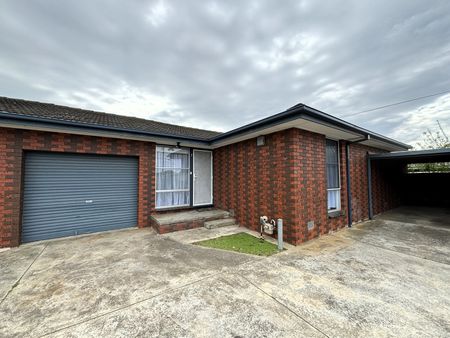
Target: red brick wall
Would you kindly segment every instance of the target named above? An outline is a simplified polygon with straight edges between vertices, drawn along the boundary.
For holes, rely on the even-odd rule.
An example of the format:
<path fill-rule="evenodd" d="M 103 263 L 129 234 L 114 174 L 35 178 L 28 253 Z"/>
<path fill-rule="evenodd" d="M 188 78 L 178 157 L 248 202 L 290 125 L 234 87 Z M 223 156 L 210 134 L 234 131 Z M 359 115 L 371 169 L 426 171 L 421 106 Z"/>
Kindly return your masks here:
<path fill-rule="evenodd" d="M 352 196 L 352 221 L 356 222 L 368 219 L 369 215 L 368 204 L 368 187 L 367 164 L 367 153 L 379 153 L 384 151 L 359 144 L 352 144 L 350 147 L 350 165 Z M 373 211 L 374 215 L 384 212 L 400 205 L 400 200 L 395 182 L 395 174 L 390 169 L 381 167 L 374 162 L 372 165 L 372 189 Z"/>
<path fill-rule="evenodd" d="M 298 219 L 298 230 L 297 240 L 293 243 L 297 244 L 345 226 L 347 223 L 347 200 L 345 154 L 345 143 L 339 142 L 340 168 L 341 202 L 341 215 L 333 218 L 328 217 L 327 206 L 326 163 L 326 138 L 322 135 L 297 129 L 293 131 L 295 135 L 294 141 L 297 145 L 297 152 L 293 154 L 295 158 L 294 175 L 299 177 L 299 182 L 297 188 L 297 199 L 300 211 Z M 307 229 L 307 224 L 310 220 L 314 222 L 314 227 L 310 230 Z"/>
<path fill-rule="evenodd" d="M 235 144 L 219 148 L 214 151 L 214 203 L 216 207 L 234 211 L 235 217 L 240 224 L 254 230 L 259 230 L 259 218 L 262 214 L 273 218 L 283 218 L 287 227 L 292 227 L 296 224 L 298 213 L 296 187 L 298 179 L 292 172 L 291 168 L 295 163 L 294 153 L 298 146 L 294 142 L 294 129 L 266 136 L 266 146 L 256 147 L 256 140 L 252 139 Z M 285 239 L 291 242 L 296 240 L 294 232 L 290 231 L 285 233 Z"/>
<path fill-rule="evenodd" d="M 256 147 L 256 138 L 216 149 L 214 153 L 214 203 L 216 207 L 234 211 L 236 219 L 240 224 L 255 230 L 259 230 L 259 217 L 264 214 L 271 218 L 284 218 L 284 239 L 290 243 L 297 244 L 345 226 L 347 222 L 347 201 L 345 155 L 345 142 L 340 142 L 341 197 L 342 215 L 335 218 L 329 218 L 327 212 L 325 149 L 325 136 L 298 129 L 290 129 L 266 136 L 266 146 Z M 23 156 L 24 151 L 47 151 L 139 156 L 139 182 L 138 227 L 150 226 L 150 214 L 154 212 L 155 196 L 154 186 L 155 144 L 135 141 L 54 133 L 8 129 L 0 129 L 0 246 L 17 246 L 20 242 L 21 199 Z M 367 173 L 366 151 L 380 151 L 353 143 L 351 147 L 351 162 L 353 222 L 368 218 Z M 386 171 L 374 165 L 372 173 L 374 214 L 380 213 L 398 205 L 399 200 L 394 190 L 393 179 Z M 307 231 L 307 221 L 314 221 L 314 229 Z"/>
<path fill-rule="evenodd" d="M 350 144 L 350 169 L 352 200 L 352 219 L 354 223 L 369 218 L 368 205 L 368 197 L 367 162 L 367 153 L 370 148 L 359 144 Z"/>
<path fill-rule="evenodd" d="M 249 228 L 259 231 L 259 216 L 266 215 L 270 218 L 282 218 L 284 222 L 284 240 L 294 244 L 298 244 L 318 236 L 348 225 L 347 191 L 345 151 L 346 143 L 340 142 L 341 215 L 333 218 L 328 217 L 327 206 L 325 151 L 326 138 L 322 135 L 298 129 L 290 129 L 266 136 L 266 146 L 256 147 L 256 138 L 214 150 L 214 201 L 216 207 L 234 211 L 238 223 Z M 381 151 L 353 143 L 350 147 L 352 201 L 353 205 L 353 221 L 368 219 L 367 151 Z M 394 207 L 395 203 L 388 196 L 392 190 L 379 169 L 373 176 L 374 200 L 374 211 L 378 213 Z M 306 229 L 308 221 L 314 221 L 314 228 L 310 230 Z"/>
<path fill-rule="evenodd" d="M 372 161 L 372 197 L 373 211 L 374 215 L 378 214 L 399 206 L 403 202 L 400 194 L 405 189 L 401 186 L 403 170 L 402 172 L 403 166 L 399 166 L 397 165 L 385 167 L 374 161 Z"/>
<path fill-rule="evenodd" d="M 235 144 L 219 148 L 214 151 L 214 199 L 216 207 L 234 211 L 235 217 L 240 224 L 249 228 L 259 231 L 259 219 L 260 215 L 266 215 L 270 218 L 282 218 L 284 223 L 284 240 L 294 244 L 298 244 L 319 235 L 346 225 L 346 215 L 328 219 L 327 207 L 325 156 L 325 136 L 297 129 L 290 129 L 266 136 L 266 146 L 256 147 L 256 138 Z M 341 160 L 342 209 L 346 214 L 346 197 L 345 164 Z M 312 220 L 316 224 L 312 230 L 307 231 L 307 222 Z M 342 143 L 339 149 L 343 157 L 344 146 Z"/>
<path fill-rule="evenodd" d="M 23 155 L 24 151 L 46 151 L 118 155 L 139 156 L 138 209 L 138 227 L 144 227 L 149 225 L 149 215 L 154 209 L 155 193 L 153 188 L 155 180 L 154 172 L 155 160 L 155 145 L 150 143 L 99 137 L 82 136 L 67 134 L 20 130 L 0 128 L 0 247 L 11 246 L 16 246 L 20 244 L 21 202 Z"/>

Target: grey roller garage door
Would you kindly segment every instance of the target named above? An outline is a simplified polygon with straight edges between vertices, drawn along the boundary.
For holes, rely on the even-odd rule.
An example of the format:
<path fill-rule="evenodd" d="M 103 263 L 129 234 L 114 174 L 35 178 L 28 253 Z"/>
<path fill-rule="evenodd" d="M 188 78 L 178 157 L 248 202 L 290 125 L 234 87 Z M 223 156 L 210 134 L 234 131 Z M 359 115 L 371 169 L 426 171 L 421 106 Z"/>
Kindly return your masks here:
<path fill-rule="evenodd" d="M 22 242 L 26 242 L 129 227 L 137 226 L 137 205 L 138 163 L 137 158 L 113 156 L 30 152 L 25 155 L 25 164 L 22 231 Z"/>

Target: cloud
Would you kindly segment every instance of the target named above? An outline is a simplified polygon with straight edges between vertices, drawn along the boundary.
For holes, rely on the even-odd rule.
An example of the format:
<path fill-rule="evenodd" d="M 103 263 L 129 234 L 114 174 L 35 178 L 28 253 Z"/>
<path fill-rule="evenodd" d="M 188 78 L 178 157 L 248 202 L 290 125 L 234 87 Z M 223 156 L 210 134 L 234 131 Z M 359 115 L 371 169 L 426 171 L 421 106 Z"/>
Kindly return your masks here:
<path fill-rule="evenodd" d="M 435 99 L 430 103 L 409 111 L 400 112 L 393 123 L 397 124 L 397 127 L 393 127 L 392 136 L 398 139 L 402 139 L 414 146 L 419 147 L 418 142 L 423 141 L 423 133 L 428 129 L 434 133 L 438 131 L 437 120 L 450 138 L 450 121 L 449 117 L 450 113 L 450 94 L 447 94 Z"/>
<path fill-rule="evenodd" d="M 169 9 L 165 1 L 161 0 L 157 2 L 150 5 L 149 10 L 146 16 L 146 19 L 150 21 L 153 26 L 157 27 L 163 24 L 167 19 Z"/>
<path fill-rule="evenodd" d="M 167 0 L 114 2 L 108 1 L 6 0 L 0 4 L 0 66 L 0 95 L 54 102 L 215 130 L 227 130 L 281 111 L 299 102 L 304 103 L 372 130 L 410 143 L 420 139 L 422 130 L 433 127 L 436 115 L 444 126 L 448 126 L 450 118 L 447 101 L 438 97 L 359 115 L 352 115 L 362 110 L 450 89 L 450 43 L 446 33 L 450 31 L 450 3 L 446 1 L 349 1 L 344 4 L 333 1 L 287 0 L 282 2 L 265 0 L 251 1 L 171 1 Z"/>

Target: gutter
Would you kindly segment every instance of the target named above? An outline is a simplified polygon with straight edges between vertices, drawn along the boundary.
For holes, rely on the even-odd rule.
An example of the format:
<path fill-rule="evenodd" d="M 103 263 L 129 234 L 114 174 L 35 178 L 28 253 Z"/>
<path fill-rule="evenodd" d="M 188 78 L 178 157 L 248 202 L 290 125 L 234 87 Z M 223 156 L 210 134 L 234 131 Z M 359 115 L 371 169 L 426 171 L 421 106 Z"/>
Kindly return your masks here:
<path fill-rule="evenodd" d="M 332 125 L 336 125 L 348 130 L 367 136 L 371 139 L 374 139 L 401 147 L 405 149 L 409 149 L 413 148 L 409 145 L 389 138 L 372 132 L 366 129 L 357 126 L 340 119 L 333 116 L 320 111 L 308 106 L 303 106 L 303 108 L 307 113 L 311 113 L 312 117 L 318 117 L 324 121 L 331 123 Z M 360 142 L 359 140 L 354 142 Z"/>
<path fill-rule="evenodd" d="M 301 117 L 300 113 L 303 106 L 302 104 L 299 108 L 293 111 L 286 110 L 286 111 L 279 113 L 257 121 L 218 135 L 208 140 L 212 143 L 231 137 L 242 134 L 259 130 L 263 127 L 271 127 L 283 123 L 287 122 L 292 121 Z"/>
<path fill-rule="evenodd" d="M 49 124 L 73 126 L 92 129 L 116 131 L 139 135 L 159 137 L 185 141 L 198 142 L 208 146 L 213 146 L 216 142 L 230 138 L 239 135 L 257 131 L 263 128 L 270 127 L 302 118 L 318 123 L 323 122 L 329 123 L 331 127 L 343 129 L 343 131 L 349 131 L 364 136 L 368 135 L 372 138 L 384 142 L 406 149 L 412 148 L 409 145 L 381 136 L 332 116 L 303 104 L 299 104 L 282 112 L 224 133 L 208 138 L 202 138 L 154 132 L 149 132 L 116 127 L 109 127 L 95 124 L 70 121 L 64 121 L 47 118 L 41 118 L 30 116 L 24 116 L 4 111 L 0 111 L 0 116 L 17 120 L 49 123 Z"/>
<path fill-rule="evenodd" d="M 251 132 L 257 131 L 263 128 L 272 127 L 279 124 L 289 122 L 296 119 L 303 118 L 317 123 L 324 122 L 329 123 L 333 127 L 338 127 L 343 130 L 358 134 L 364 137 L 368 136 L 373 139 L 383 142 L 385 142 L 404 149 L 409 149 L 412 147 L 408 145 L 369 131 L 330 115 L 303 104 L 299 104 L 282 112 L 224 133 L 218 135 L 209 139 L 210 144 L 212 145 L 216 142 L 235 136 Z"/>
<path fill-rule="evenodd" d="M 159 133 L 134 130 L 116 127 L 108 127 L 100 125 L 88 123 L 83 123 L 71 121 L 63 121 L 46 118 L 40 118 L 29 116 L 24 116 L 11 113 L 4 111 L 0 111 L 0 117 L 8 118 L 10 119 L 22 121 L 42 122 L 51 124 L 67 126 L 80 127 L 88 129 L 92 129 L 123 132 L 137 135 L 141 135 L 166 138 L 204 143 L 205 145 L 209 145 L 208 139 L 194 138 L 196 137 L 179 136 L 171 134 Z"/>

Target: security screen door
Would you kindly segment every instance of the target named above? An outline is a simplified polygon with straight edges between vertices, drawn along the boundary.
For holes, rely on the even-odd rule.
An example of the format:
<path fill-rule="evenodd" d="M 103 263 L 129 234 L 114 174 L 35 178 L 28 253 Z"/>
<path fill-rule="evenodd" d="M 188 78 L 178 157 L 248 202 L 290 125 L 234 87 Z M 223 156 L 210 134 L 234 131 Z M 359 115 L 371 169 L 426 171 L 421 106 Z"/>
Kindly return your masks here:
<path fill-rule="evenodd" d="M 193 150 L 193 206 L 207 205 L 212 204 L 212 152 L 204 150 Z"/>

